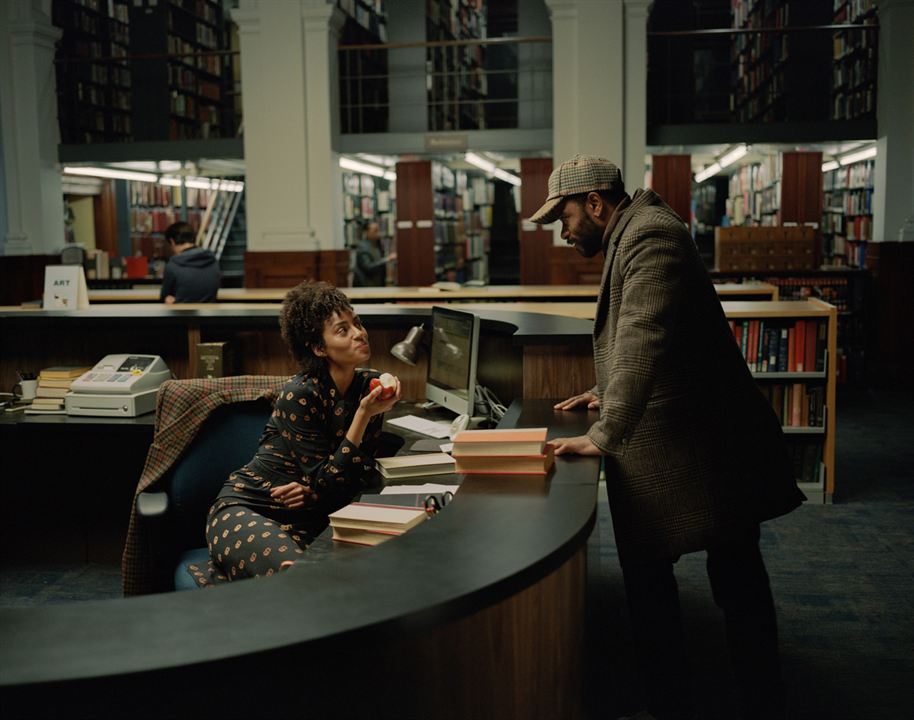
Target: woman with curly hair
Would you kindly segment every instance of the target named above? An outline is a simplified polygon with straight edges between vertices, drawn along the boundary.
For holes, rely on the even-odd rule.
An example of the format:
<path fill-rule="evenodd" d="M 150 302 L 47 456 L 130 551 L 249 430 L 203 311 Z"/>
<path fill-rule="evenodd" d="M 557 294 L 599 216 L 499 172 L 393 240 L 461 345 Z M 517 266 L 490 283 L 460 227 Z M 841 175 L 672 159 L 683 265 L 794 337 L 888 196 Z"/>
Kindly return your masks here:
<path fill-rule="evenodd" d="M 328 515 L 351 502 L 355 496 L 378 481 L 375 461 L 384 413 L 400 399 L 399 381 L 393 397 L 381 400 L 382 388 L 369 389 L 370 381 L 380 373 L 363 368 L 371 356 L 367 333 L 343 292 L 326 283 L 306 281 L 289 291 L 283 301 L 280 319 L 281 334 L 301 370 L 284 385 L 253 460 L 229 476 L 208 514 L 206 532 L 211 559 L 208 570 L 194 566 L 188 568 L 200 586 L 260 575 L 270 575 L 289 566 L 328 525 Z"/>

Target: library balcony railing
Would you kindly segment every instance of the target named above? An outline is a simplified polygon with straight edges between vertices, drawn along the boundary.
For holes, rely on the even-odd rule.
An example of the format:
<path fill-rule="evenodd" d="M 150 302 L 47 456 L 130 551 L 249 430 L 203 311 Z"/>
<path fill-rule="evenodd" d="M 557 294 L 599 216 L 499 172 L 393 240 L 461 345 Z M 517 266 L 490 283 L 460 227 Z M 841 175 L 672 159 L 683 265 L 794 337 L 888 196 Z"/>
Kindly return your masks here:
<path fill-rule="evenodd" d="M 769 141 L 803 141 L 875 137 L 878 48 L 878 26 L 873 15 L 863 22 L 797 27 L 733 28 L 648 32 L 648 144 L 658 145 L 699 143 L 713 134 L 726 141 L 729 133 L 740 140 Z"/>
<path fill-rule="evenodd" d="M 549 128 L 552 124 L 552 61 L 551 36 L 521 37 L 368 44 L 339 45 L 340 117 L 342 133 L 378 133 L 402 131 L 437 131 L 536 128 Z"/>

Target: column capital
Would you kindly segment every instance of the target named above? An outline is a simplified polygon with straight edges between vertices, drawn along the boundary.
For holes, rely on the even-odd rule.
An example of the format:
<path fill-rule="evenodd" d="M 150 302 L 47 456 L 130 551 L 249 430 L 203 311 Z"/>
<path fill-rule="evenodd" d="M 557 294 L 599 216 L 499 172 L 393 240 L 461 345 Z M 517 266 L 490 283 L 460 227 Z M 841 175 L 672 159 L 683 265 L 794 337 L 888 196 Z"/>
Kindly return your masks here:
<path fill-rule="evenodd" d="M 305 27 L 312 26 L 325 27 L 338 39 L 345 23 L 345 14 L 334 4 L 330 4 L 323 0 L 300 0 L 301 14 Z"/>
<path fill-rule="evenodd" d="M 19 2 L 11 5 L 9 9 L 8 23 L 10 41 L 11 45 L 18 45 L 30 44 L 53 49 L 56 42 L 61 38 L 63 31 L 52 24 L 50 17 L 39 9 L 34 7 L 29 2 Z"/>
<path fill-rule="evenodd" d="M 622 6 L 624 0 L 544 0 L 549 12 L 551 18 L 560 18 L 577 17 L 584 13 L 586 18 L 586 10 L 593 9 L 603 11 L 608 7 L 615 6 Z"/>
<path fill-rule="evenodd" d="M 261 14 L 259 4 L 259 0 L 241 0 L 239 7 L 230 10 L 230 14 L 233 21 L 238 25 L 239 33 L 260 33 Z"/>
<path fill-rule="evenodd" d="M 646 18 L 649 13 L 653 0 L 624 0 L 625 11 L 627 16 L 633 17 L 642 16 Z"/>

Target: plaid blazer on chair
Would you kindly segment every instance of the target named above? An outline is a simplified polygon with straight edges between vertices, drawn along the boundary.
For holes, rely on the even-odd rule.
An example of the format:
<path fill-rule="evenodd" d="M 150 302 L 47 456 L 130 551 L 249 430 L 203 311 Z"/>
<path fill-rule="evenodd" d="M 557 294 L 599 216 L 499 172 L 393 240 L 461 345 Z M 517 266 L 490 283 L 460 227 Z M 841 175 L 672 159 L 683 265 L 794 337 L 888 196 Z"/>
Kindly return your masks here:
<path fill-rule="evenodd" d="M 804 498 L 796 483 L 780 424 L 751 375 L 734 339 L 718 297 L 683 221 L 652 190 L 639 190 L 609 225 L 604 236 L 605 260 L 592 337 L 601 417 L 587 433 L 605 454 L 607 486 L 620 556 L 626 558 L 673 557 L 703 548 L 729 530 L 781 515 L 798 506 Z"/>
<path fill-rule="evenodd" d="M 201 426 L 214 410 L 222 405 L 264 398 L 272 402 L 289 378 L 279 376 L 237 376 L 215 379 L 172 380 L 164 382 L 157 395 L 154 437 L 134 496 L 156 485 L 166 474 L 192 442 Z M 122 583 L 125 596 L 164 591 L 157 585 L 152 566 L 155 555 L 155 542 L 142 518 L 137 515 L 135 500 L 131 508 L 130 520 L 122 560 Z"/>

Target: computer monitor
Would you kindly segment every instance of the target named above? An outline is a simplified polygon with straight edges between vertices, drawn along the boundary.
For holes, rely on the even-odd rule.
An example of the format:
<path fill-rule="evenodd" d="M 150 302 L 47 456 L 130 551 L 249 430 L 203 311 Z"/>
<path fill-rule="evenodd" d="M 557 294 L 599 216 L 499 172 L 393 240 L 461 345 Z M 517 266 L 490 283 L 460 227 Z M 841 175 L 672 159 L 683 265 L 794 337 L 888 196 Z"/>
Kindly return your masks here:
<path fill-rule="evenodd" d="M 479 329 L 479 317 L 472 313 L 434 305 L 431 315 L 431 330 L 429 360 L 426 387 L 427 399 L 458 414 L 474 415 Z"/>

